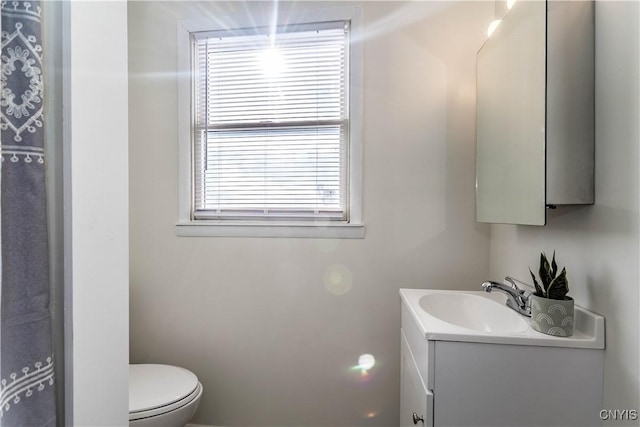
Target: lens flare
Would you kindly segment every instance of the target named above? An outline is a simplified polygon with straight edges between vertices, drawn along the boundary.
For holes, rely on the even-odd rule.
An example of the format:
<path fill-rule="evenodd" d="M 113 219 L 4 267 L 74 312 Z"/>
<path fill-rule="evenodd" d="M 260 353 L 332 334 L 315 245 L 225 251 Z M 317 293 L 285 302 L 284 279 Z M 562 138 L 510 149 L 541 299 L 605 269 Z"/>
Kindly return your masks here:
<path fill-rule="evenodd" d="M 373 377 L 370 371 L 375 365 L 375 357 L 370 354 L 361 354 L 358 359 L 358 364 L 352 367 L 351 366 L 351 370 L 359 374 L 358 377 L 358 381 L 363 383 L 367 383 Z"/>
<path fill-rule="evenodd" d="M 375 365 L 375 357 L 370 354 L 361 354 L 358 359 L 358 364 L 352 367 L 351 370 L 361 371 L 362 376 L 368 376 L 368 371 L 372 369 Z"/>
<path fill-rule="evenodd" d="M 363 354 L 359 357 L 358 362 L 358 367 L 364 371 L 368 371 L 375 366 L 375 359 L 373 355 L 369 354 Z"/>
<path fill-rule="evenodd" d="M 352 274 L 348 267 L 340 264 L 335 264 L 327 268 L 324 275 L 324 286 L 327 291 L 335 295 L 341 296 L 349 292 L 352 286 L 353 278 Z"/>

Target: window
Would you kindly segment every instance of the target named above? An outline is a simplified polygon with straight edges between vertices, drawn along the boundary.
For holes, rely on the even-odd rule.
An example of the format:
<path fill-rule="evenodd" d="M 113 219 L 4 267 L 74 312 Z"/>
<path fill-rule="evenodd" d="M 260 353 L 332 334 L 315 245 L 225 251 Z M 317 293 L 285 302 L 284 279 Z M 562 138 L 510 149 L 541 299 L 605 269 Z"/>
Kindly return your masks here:
<path fill-rule="evenodd" d="M 345 14 L 346 7 L 313 14 L 314 22 L 298 22 L 285 25 L 257 25 L 228 28 L 210 28 L 210 23 L 185 23 L 178 34 L 188 45 L 189 82 L 180 84 L 181 142 L 181 162 L 182 177 L 182 201 L 180 226 L 196 226 L 199 234 L 228 235 L 230 226 L 241 235 L 265 235 L 264 227 L 299 227 L 314 228 L 362 228 L 360 208 L 360 172 L 361 166 L 359 65 L 360 53 L 351 41 L 354 34 L 354 14 Z M 361 237 L 361 231 L 328 232 L 331 237 Z M 187 88 L 189 97 L 188 138 L 186 145 L 185 106 Z M 202 225 L 227 230 L 202 233 Z M 266 235 L 282 235 L 282 229 L 276 233 L 268 232 Z M 183 52 L 181 62 L 188 58 Z"/>

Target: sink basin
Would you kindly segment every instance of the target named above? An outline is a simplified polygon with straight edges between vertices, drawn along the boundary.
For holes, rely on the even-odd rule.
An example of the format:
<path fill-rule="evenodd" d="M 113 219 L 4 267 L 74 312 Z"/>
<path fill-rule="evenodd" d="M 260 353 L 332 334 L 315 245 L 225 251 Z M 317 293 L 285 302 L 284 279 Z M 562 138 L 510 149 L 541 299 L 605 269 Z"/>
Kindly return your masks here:
<path fill-rule="evenodd" d="M 402 302 L 402 322 L 417 326 L 412 330 L 405 331 L 407 335 L 421 336 L 431 341 L 477 342 L 482 343 L 599 349 L 605 349 L 605 318 L 576 304 L 574 308 L 574 334 L 570 337 L 560 337 L 547 335 L 536 331 L 530 326 L 527 318 L 506 306 L 507 296 L 501 292 L 488 293 L 483 291 L 433 289 L 404 289 L 399 290 Z"/>
<path fill-rule="evenodd" d="M 523 331 L 528 328 L 528 324 L 521 315 L 506 306 L 484 296 L 466 293 L 446 293 L 432 293 L 422 296 L 419 301 L 420 307 L 428 314 L 440 320 L 450 324 L 468 329 L 485 332 L 506 333 L 514 333 Z"/>

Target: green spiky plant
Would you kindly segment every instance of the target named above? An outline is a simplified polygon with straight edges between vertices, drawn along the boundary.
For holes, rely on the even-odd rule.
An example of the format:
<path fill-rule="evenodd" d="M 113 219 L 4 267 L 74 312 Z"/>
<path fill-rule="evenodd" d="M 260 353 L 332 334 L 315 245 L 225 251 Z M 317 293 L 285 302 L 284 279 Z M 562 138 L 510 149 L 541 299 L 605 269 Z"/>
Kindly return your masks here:
<path fill-rule="evenodd" d="M 536 289 L 535 296 L 557 300 L 564 300 L 568 299 L 567 294 L 569 290 L 568 282 L 565 267 L 558 275 L 557 272 L 558 268 L 555 259 L 555 250 L 550 264 L 545 254 L 541 252 L 540 260 L 539 277 L 542 283 L 542 285 L 538 282 L 533 272 L 529 269 L 532 278 Z"/>

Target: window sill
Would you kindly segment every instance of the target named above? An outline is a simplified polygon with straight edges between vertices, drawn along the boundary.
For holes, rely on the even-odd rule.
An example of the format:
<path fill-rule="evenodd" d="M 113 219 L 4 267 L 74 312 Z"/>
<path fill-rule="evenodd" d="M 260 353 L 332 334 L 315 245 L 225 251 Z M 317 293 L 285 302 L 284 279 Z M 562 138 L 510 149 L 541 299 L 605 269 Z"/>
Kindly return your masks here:
<path fill-rule="evenodd" d="M 176 234 L 180 237 L 248 237 L 271 238 L 329 238 L 352 239 L 361 239 L 365 237 L 365 224 L 332 223 L 328 222 L 308 224 L 296 223 L 266 223 L 262 222 L 248 223 L 209 221 L 199 220 L 197 221 L 183 221 L 176 223 Z"/>

